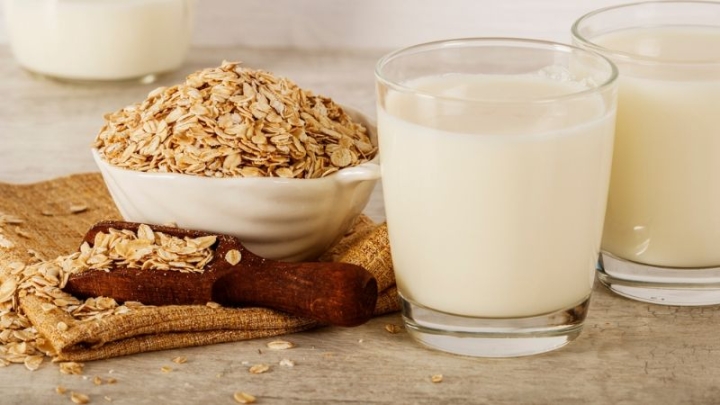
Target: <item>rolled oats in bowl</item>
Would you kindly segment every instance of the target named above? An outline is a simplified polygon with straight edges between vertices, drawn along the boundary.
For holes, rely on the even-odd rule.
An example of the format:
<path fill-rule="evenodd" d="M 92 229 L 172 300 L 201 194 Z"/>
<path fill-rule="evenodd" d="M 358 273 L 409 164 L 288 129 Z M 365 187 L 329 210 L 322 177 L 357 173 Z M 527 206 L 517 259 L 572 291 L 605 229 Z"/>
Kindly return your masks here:
<path fill-rule="evenodd" d="M 144 101 L 109 114 L 93 145 L 93 156 L 124 220 L 155 224 L 174 223 L 181 227 L 237 236 L 250 251 L 266 258 L 293 261 L 316 258 L 344 234 L 364 208 L 380 175 L 377 154 L 377 139 L 372 121 L 365 115 L 301 88 L 292 81 L 226 61 L 221 67 L 205 69 L 192 74 L 181 84 L 152 91 Z"/>
<path fill-rule="evenodd" d="M 338 105 L 331 100 L 301 88 L 291 81 L 261 70 L 246 68 L 237 63 L 225 62 L 220 67 L 205 69 L 189 75 L 183 84 L 156 89 L 142 102 L 105 115 L 105 123 L 93 144 L 103 159 L 115 166 L 137 171 L 178 173 L 210 177 L 254 177 L 317 178 L 326 176 L 346 167 L 359 165 L 372 159 L 377 151 L 364 126 L 354 120 Z"/>

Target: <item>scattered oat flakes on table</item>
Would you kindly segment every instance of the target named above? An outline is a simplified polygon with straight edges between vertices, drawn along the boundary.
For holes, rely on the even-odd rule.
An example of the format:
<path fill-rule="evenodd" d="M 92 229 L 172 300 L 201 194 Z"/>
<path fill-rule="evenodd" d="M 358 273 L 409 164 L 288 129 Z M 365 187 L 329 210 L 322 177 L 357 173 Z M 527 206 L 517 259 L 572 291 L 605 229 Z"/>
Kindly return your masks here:
<path fill-rule="evenodd" d="M 243 392 L 235 392 L 233 396 L 234 400 L 238 403 L 243 404 L 251 404 L 256 402 L 256 397 L 250 394 Z"/>
<path fill-rule="evenodd" d="M 270 366 L 266 364 L 256 364 L 252 366 L 251 366 L 248 371 L 252 374 L 261 374 L 266 372 L 270 370 Z"/>
<path fill-rule="evenodd" d="M 63 374 L 80 375 L 83 373 L 84 364 L 75 362 L 60 362 L 59 365 L 60 372 Z"/>
<path fill-rule="evenodd" d="M 84 394 L 75 392 L 71 392 L 71 394 L 70 398 L 73 403 L 78 404 L 87 404 L 91 401 L 90 400 L 88 396 Z"/>
<path fill-rule="evenodd" d="M 287 367 L 293 367 L 295 366 L 295 362 L 292 360 L 285 358 L 286 359 L 282 359 L 279 363 L 280 366 Z"/>
<path fill-rule="evenodd" d="M 290 349 L 295 347 L 295 344 L 289 341 L 283 340 L 276 340 L 271 342 L 270 342 L 266 345 L 269 349 L 274 350 L 285 350 Z"/>

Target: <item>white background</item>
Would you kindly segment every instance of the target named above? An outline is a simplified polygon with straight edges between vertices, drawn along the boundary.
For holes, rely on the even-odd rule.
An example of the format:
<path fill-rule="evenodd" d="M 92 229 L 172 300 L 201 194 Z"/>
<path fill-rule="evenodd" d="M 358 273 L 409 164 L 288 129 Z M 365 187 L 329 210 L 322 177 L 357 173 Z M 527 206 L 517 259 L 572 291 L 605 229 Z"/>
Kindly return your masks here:
<path fill-rule="evenodd" d="M 570 26 L 576 18 L 589 11 L 605 6 L 627 2 L 622 0 L 198 0 L 193 41 L 195 45 L 210 46 L 242 45 L 252 47 L 316 49 L 390 49 L 438 39 L 478 36 L 504 36 L 529 37 L 568 42 Z M 3 11 L 0 7 L 0 43 L 8 43 Z"/>

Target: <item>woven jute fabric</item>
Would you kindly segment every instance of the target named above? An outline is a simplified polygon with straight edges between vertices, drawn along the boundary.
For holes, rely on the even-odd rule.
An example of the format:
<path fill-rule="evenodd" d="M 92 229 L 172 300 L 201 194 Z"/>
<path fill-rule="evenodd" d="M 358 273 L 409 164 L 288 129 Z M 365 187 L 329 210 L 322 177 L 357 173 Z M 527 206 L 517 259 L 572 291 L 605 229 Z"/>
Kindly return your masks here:
<path fill-rule="evenodd" d="M 43 300 L 33 295 L 20 297 L 20 307 L 39 333 L 45 337 L 54 349 L 56 360 L 88 361 L 150 351 L 203 345 L 289 334 L 320 326 L 313 321 L 262 308 L 213 308 L 206 306 L 167 306 L 134 308 L 130 313 L 114 315 L 91 321 L 79 321 L 61 309 L 52 310 L 42 309 Z M 40 183 L 21 185 L 0 183 L 0 211 L 23 218 L 23 229 L 29 233 L 29 237 L 7 231 L 5 236 L 13 242 L 14 247 L 0 250 L 0 267 L 15 261 L 28 261 L 33 255 L 48 259 L 74 252 L 78 247 L 86 231 L 94 224 L 102 220 L 121 220 L 120 216 L 99 174 L 91 173 L 74 175 Z M 380 292 L 376 308 L 376 315 L 397 311 L 399 307 L 385 225 L 376 224 L 362 215 L 348 234 L 319 259 L 325 261 L 343 261 L 363 266 L 377 278 Z M 55 327 L 62 321 L 69 327 L 64 331 Z"/>

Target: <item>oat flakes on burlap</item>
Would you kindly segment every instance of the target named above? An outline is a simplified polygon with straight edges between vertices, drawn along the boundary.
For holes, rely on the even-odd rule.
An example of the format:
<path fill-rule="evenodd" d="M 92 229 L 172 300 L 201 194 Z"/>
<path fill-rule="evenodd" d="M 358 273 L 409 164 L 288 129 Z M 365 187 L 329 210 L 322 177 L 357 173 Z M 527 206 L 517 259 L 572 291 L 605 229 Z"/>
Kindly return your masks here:
<path fill-rule="evenodd" d="M 216 305 L 151 307 L 133 303 L 119 305 L 110 299 L 89 299 L 83 302 L 58 290 L 63 269 L 73 258 L 68 256 L 76 251 L 85 232 L 97 221 L 120 218 L 99 174 L 81 174 L 29 185 L 0 184 L 0 234 L 7 245 L 0 248 L 0 364 L 23 363 L 30 369 L 38 368 L 45 353 L 59 360 L 89 361 L 149 351 L 194 346 L 280 335 L 309 329 L 318 326 L 315 322 L 262 308 L 223 308 Z M 376 276 L 381 293 L 376 308 L 376 315 L 399 310 L 385 227 L 376 225 L 362 215 L 355 226 L 342 241 L 324 255 L 321 260 L 339 260 L 361 265 Z"/>

